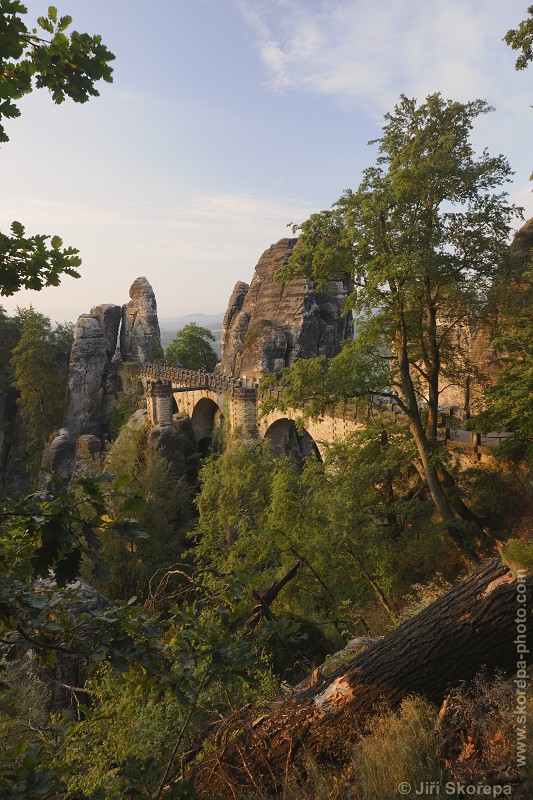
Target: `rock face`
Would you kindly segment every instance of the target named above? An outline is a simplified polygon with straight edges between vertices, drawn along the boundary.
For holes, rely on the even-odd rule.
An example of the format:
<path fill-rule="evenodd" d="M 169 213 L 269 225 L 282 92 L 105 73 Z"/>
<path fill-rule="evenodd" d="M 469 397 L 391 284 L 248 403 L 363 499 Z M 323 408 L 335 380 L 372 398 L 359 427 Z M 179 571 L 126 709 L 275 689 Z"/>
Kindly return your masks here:
<path fill-rule="evenodd" d="M 332 356 L 338 351 L 342 341 L 353 336 L 351 316 L 342 314 L 342 304 L 353 288 L 349 282 L 331 282 L 318 294 L 306 280 L 300 278 L 281 284 L 274 282 L 274 274 L 287 260 L 297 243 L 297 239 L 282 239 L 264 252 L 258 263 L 250 286 L 242 282 L 237 283 L 231 296 L 223 325 L 221 346 L 222 350 L 221 368 L 224 374 L 245 377 L 262 377 L 266 372 L 277 371 L 292 365 L 296 359 L 314 357 L 320 355 Z"/>
<path fill-rule="evenodd" d="M 117 392 L 121 389 L 120 369 L 121 361 L 148 361 L 161 346 L 156 300 L 152 288 L 146 278 L 140 277 L 135 280 L 130 289 L 131 301 L 123 306 L 105 304 L 96 306 L 87 314 L 81 315 L 75 327 L 69 370 L 67 405 L 64 426 L 74 439 L 82 435 L 102 436 L 105 432 Z M 117 349 L 120 328 L 120 349 Z"/>
<path fill-rule="evenodd" d="M 67 403 L 64 426 L 73 437 L 86 433 L 100 435 L 102 431 L 102 408 L 105 389 L 106 367 L 109 361 L 107 353 L 108 339 L 99 318 L 91 313 L 80 315 L 74 330 L 74 342 L 72 347 L 69 368 Z"/>
<path fill-rule="evenodd" d="M 517 231 L 510 246 L 510 253 L 520 266 L 524 266 L 531 258 L 533 254 L 533 218 L 531 218 Z"/>
<path fill-rule="evenodd" d="M 84 453 L 94 454 L 101 448 L 117 393 L 122 388 L 121 367 L 124 361 L 148 361 L 161 347 L 155 295 L 146 278 L 140 277 L 130 287 L 131 301 L 125 305 L 104 304 L 93 307 L 89 313 L 80 316 L 75 327 L 69 367 L 68 388 L 64 427 L 46 450 L 43 459 L 43 469 L 51 471 L 66 481 L 81 468 Z M 39 482 L 45 486 L 51 482 L 44 471 Z"/>
<path fill-rule="evenodd" d="M 157 315 L 157 308 L 156 299 L 152 288 L 146 278 L 140 276 L 132 285 L 129 292 L 131 300 L 122 307 L 122 324 L 120 338 L 120 348 L 123 361 L 132 361 L 149 362 L 161 347 L 160 340 L 160 330 Z"/>
<path fill-rule="evenodd" d="M 102 442 L 100 438 L 94 435 L 87 434 L 76 437 L 71 434 L 68 429 L 62 428 L 54 439 L 45 450 L 41 466 L 41 472 L 39 476 L 39 486 L 44 489 L 49 490 L 56 488 L 59 478 L 59 485 L 66 485 L 73 477 L 81 475 L 86 469 L 87 458 L 98 455 L 102 449 Z"/>
<path fill-rule="evenodd" d="M 106 342 L 106 351 L 107 357 L 110 361 L 115 354 L 122 315 L 122 310 L 120 306 L 109 304 L 104 304 L 92 308 L 90 312 L 90 316 L 95 317 L 99 322 L 104 334 Z"/>

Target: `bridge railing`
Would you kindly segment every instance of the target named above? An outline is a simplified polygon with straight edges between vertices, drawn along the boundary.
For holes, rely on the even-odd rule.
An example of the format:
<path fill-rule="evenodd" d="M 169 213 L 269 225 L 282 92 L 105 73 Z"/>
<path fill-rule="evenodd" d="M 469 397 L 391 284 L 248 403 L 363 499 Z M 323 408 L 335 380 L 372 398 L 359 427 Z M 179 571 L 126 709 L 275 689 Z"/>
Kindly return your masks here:
<path fill-rule="evenodd" d="M 204 370 L 190 370 L 163 364 L 164 365 L 145 363 L 143 367 L 143 377 L 156 380 L 161 379 L 177 383 L 183 386 L 197 387 L 201 386 L 214 391 L 229 391 L 236 389 L 258 390 L 259 380 L 252 378 L 237 378 L 220 374 L 211 373 Z"/>
<path fill-rule="evenodd" d="M 238 378 L 221 374 L 211 373 L 204 370 L 189 370 L 164 364 L 160 365 L 147 363 L 143 365 L 143 377 L 154 380 L 167 380 L 185 387 L 189 386 L 193 389 L 203 388 L 216 392 L 226 392 L 243 391 L 257 393 L 260 381 L 254 378 Z M 459 428 L 461 420 L 448 413 L 441 415 L 441 436 L 444 441 L 448 441 L 460 446 L 467 447 L 494 449 L 513 436 L 512 432 L 501 430 L 488 433 L 484 435 Z M 351 422 L 371 417 L 376 412 L 386 413 L 399 422 L 405 421 L 406 417 L 401 408 L 395 403 L 377 401 L 373 403 L 358 404 L 354 402 L 338 406 L 331 412 L 331 416 L 338 416 Z M 274 387 L 261 392 L 261 398 L 270 397 L 277 399 L 281 396 L 281 389 Z"/>

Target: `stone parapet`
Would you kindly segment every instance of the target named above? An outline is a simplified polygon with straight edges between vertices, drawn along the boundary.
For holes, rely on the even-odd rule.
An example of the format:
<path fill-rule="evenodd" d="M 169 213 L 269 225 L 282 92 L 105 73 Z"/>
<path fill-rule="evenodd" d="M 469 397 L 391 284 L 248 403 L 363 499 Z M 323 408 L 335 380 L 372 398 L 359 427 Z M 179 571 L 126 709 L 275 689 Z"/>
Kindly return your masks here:
<path fill-rule="evenodd" d="M 256 392 L 260 382 L 253 378 L 236 378 L 207 372 L 203 370 L 189 370 L 166 365 L 143 364 L 143 374 L 146 379 L 163 379 L 184 387 L 204 388 L 216 392 L 227 392 L 231 393 L 235 390 L 248 390 Z"/>

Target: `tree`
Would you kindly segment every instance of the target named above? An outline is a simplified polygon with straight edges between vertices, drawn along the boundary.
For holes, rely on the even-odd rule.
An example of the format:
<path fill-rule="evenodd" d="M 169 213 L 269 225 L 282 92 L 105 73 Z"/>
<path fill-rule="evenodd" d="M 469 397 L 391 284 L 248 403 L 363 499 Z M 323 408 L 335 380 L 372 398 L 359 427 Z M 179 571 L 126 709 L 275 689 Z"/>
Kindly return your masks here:
<path fill-rule="evenodd" d="M 522 52 L 517 59 L 515 64 L 516 70 L 520 70 L 525 69 L 530 62 L 533 61 L 533 5 L 528 7 L 529 17 L 525 20 L 520 22 L 517 29 L 511 29 L 505 34 L 504 41 L 514 49 Z"/>
<path fill-rule="evenodd" d="M 490 157 L 486 151 L 476 158 L 468 138 L 475 118 L 492 110 L 482 99 L 463 104 L 444 99 L 437 92 L 420 105 L 402 95 L 393 113 L 386 114 L 376 167 L 366 169 L 358 191 L 347 190 L 331 210 L 312 215 L 300 228 L 301 239 L 280 279 L 302 273 L 319 284 L 349 274 L 354 280 L 356 289 L 350 299 L 355 311 L 358 335 L 331 361 L 297 362 L 295 370 L 284 375 L 285 404 L 313 397 L 317 414 L 326 402 L 349 397 L 379 397 L 396 403 L 407 416 L 424 475 L 436 509 L 467 558 L 475 560 L 474 553 L 458 532 L 454 510 L 439 475 L 437 436 L 439 380 L 445 369 L 444 358 L 454 356 L 453 337 L 459 324 L 473 324 L 482 308 L 491 279 L 507 258 L 507 243 L 511 220 L 518 212 L 497 189 L 510 178 L 511 170 L 504 156 Z"/>
<path fill-rule="evenodd" d="M 227 575 L 222 595 L 216 594 L 198 576 L 182 574 L 185 580 L 180 604 L 152 620 L 134 600 L 114 604 L 99 596 L 85 583 L 76 581 L 83 557 L 101 574 L 101 539 L 110 533 L 132 540 L 142 534 L 133 516 L 142 508 L 142 499 L 125 486 L 116 486 L 112 513 L 101 489 L 110 475 L 80 478 L 69 492 L 40 492 L 0 505 L 0 673 L 12 686 L 12 704 L 1 694 L 2 711 L 15 718 L 15 725 L 3 724 L 0 757 L 0 781 L 3 799 L 61 797 L 84 788 L 83 796 L 112 798 L 135 797 L 186 798 L 192 794 L 165 789 L 169 775 L 175 773 L 177 754 L 190 749 L 190 730 L 210 718 L 219 718 L 226 701 L 231 707 L 253 693 L 248 684 L 258 684 L 269 672 L 263 653 L 270 638 L 294 637 L 295 628 L 281 621 L 263 623 L 260 631 L 243 630 L 237 624 L 256 602 L 247 584 Z M 17 683 L 33 688 L 36 664 L 55 671 L 52 683 L 71 693 L 73 713 L 47 720 L 38 727 L 33 726 L 33 709 L 26 715 Z M 5 694 L 6 680 L 1 680 L 0 692 Z M 81 705 L 89 696 L 91 708 Z M 24 725 L 17 731 L 16 716 Z M 14 664 L 20 667 L 14 672 L 8 668 Z"/>
<path fill-rule="evenodd" d="M 185 325 L 177 334 L 166 350 L 165 355 L 166 363 L 187 369 L 212 371 L 218 361 L 218 357 L 210 343 L 216 341 L 213 332 L 192 322 Z"/>
<path fill-rule="evenodd" d="M 11 358 L 13 349 L 19 341 L 22 321 L 20 316 L 9 317 L 2 306 L 0 306 L 0 391 L 6 392 L 11 388 L 13 377 L 13 370 L 11 364 Z"/>
<path fill-rule="evenodd" d="M 27 438 L 27 452 L 31 466 L 37 469 L 39 465 L 44 444 L 52 431 L 61 425 L 63 416 L 66 385 L 66 377 L 54 338 L 50 320 L 30 307 L 20 313 L 22 320 L 22 328 L 19 342 L 13 349 L 11 361 L 14 372 L 13 387 L 19 391 L 18 403 Z"/>
<path fill-rule="evenodd" d="M 279 578 L 298 560 L 302 566 L 289 588 L 276 603 L 275 612 L 317 626 L 337 644 L 340 630 L 360 631 L 362 608 L 376 600 L 386 611 L 385 626 L 397 617 L 396 609 L 413 583 L 425 582 L 435 575 L 435 562 L 446 577 L 454 577 L 462 563 L 431 517 L 431 503 L 412 465 L 415 447 L 404 426 L 377 420 L 357 436 L 328 448 L 324 463 L 314 458 L 306 458 L 301 469 L 289 458 L 276 458 L 266 440 L 249 447 L 238 441 L 222 456 L 205 461 L 200 472 L 201 490 L 196 501 L 200 515 L 195 533 L 197 543 L 194 555 L 203 568 L 218 574 L 245 570 L 254 589 Z"/>
<path fill-rule="evenodd" d="M 59 353 L 64 359 L 67 364 L 68 363 L 73 342 L 74 330 L 74 323 L 66 321 L 62 323 L 56 323 L 51 333 L 51 338 L 57 348 Z"/>
<path fill-rule="evenodd" d="M 108 574 L 106 584 L 98 587 L 111 598 L 125 600 L 134 595 L 146 598 L 149 580 L 159 570 L 168 569 L 179 560 L 184 549 L 185 532 L 191 520 L 192 515 L 191 488 L 183 476 L 178 476 L 161 448 L 156 450 L 150 442 L 149 426 L 133 428 L 126 425 L 121 428 L 119 436 L 109 449 L 105 463 L 106 470 L 117 476 L 119 486 L 126 485 L 133 490 L 141 492 L 145 500 L 137 511 L 137 517 L 140 525 L 147 534 L 145 538 L 134 541 L 122 539 L 110 533 L 102 537 L 101 557 Z M 107 499 L 110 516 L 116 513 L 120 498 L 114 490 L 115 483 L 109 485 Z"/>
<path fill-rule="evenodd" d="M 47 41 L 39 36 L 37 28 L 29 29 L 23 18 L 28 9 L 18 0 L 0 0 L 0 143 L 9 140 L 2 120 L 21 116 L 17 101 L 36 88 L 48 88 L 55 103 L 61 103 L 68 97 L 77 102 L 82 103 L 99 94 L 94 85 L 98 80 L 112 81 L 112 70 L 109 63 L 116 57 L 101 43 L 101 37 L 75 31 L 69 35 L 65 32 L 72 22 L 70 15 L 58 18 L 57 9 L 50 5 L 47 16 L 38 17 L 39 28 L 50 37 Z M 62 275 L 79 276 L 77 269 L 81 263 L 77 248 L 64 247 L 60 236 L 39 235 L 27 236 L 23 225 L 16 221 L 11 224 L 11 234 L 0 233 L 0 295 L 9 296 L 23 288 L 36 290 L 59 284 Z"/>

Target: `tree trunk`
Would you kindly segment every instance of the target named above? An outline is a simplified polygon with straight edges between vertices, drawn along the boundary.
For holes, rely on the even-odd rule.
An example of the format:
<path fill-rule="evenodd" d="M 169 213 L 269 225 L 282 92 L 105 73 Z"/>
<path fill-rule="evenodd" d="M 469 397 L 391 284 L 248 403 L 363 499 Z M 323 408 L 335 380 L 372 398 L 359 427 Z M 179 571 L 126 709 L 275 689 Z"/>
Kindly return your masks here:
<path fill-rule="evenodd" d="M 235 798 L 252 791 L 269 793 L 278 790 L 288 772 L 302 768 L 301 756 L 308 753 L 316 758 L 343 759 L 350 741 L 354 741 L 372 713 L 383 708 L 396 709 L 407 695 L 417 693 L 440 705 L 449 688 L 473 677 L 484 664 L 490 670 L 500 668 L 512 675 L 517 671 L 517 661 L 529 657 L 517 654 L 517 581 L 502 561 L 496 559 L 487 563 L 482 570 L 463 581 L 425 609 L 314 685 L 299 686 L 277 701 L 262 715 L 249 708 L 220 723 L 218 732 L 208 743 L 207 753 L 190 768 L 189 776 L 201 797 Z M 527 582 L 530 599 L 533 577 L 529 575 Z"/>
<path fill-rule="evenodd" d="M 405 333 L 404 329 L 398 329 L 396 343 L 396 350 L 400 379 L 405 400 L 405 407 L 410 427 L 420 458 L 430 494 L 436 509 L 447 528 L 448 533 L 455 543 L 466 566 L 471 567 L 479 563 L 479 559 L 474 549 L 465 540 L 464 534 L 456 525 L 457 520 L 445 491 L 439 479 L 438 474 L 433 462 L 431 448 L 422 421 L 410 372 Z"/>
<path fill-rule="evenodd" d="M 428 412 L 427 435 L 430 440 L 437 441 L 439 390 L 440 360 L 440 352 L 437 337 L 437 310 L 429 277 L 425 279 L 426 288 L 427 320 L 427 345 L 423 349 L 425 370 L 428 376 Z"/>

